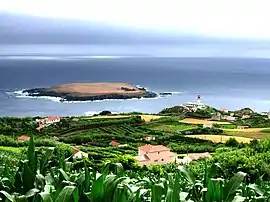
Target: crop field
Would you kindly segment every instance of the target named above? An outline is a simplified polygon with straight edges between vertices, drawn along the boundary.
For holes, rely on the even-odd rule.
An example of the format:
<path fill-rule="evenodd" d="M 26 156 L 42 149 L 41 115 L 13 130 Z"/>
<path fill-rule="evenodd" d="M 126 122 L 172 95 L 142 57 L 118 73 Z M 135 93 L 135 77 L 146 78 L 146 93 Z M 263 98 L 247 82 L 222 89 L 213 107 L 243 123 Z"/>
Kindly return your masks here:
<path fill-rule="evenodd" d="M 146 127 L 152 130 L 168 132 L 172 132 L 188 130 L 196 128 L 198 126 L 187 124 L 183 124 L 181 123 L 177 124 L 161 123 L 154 123 L 149 125 Z"/>
<path fill-rule="evenodd" d="M 269 128 L 247 128 L 245 129 L 223 129 L 223 130 L 231 132 L 235 132 L 248 133 L 264 132 L 267 133 L 268 129 L 270 132 Z"/>
<path fill-rule="evenodd" d="M 234 138 L 239 142 L 249 143 L 252 139 L 253 138 L 241 137 L 234 136 L 222 135 L 186 135 L 186 137 L 197 138 L 206 140 L 210 140 L 214 142 L 220 142 L 224 143 L 230 139 L 230 138 Z"/>
<path fill-rule="evenodd" d="M 242 137 L 256 139 L 263 139 L 270 138 L 269 128 L 248 128 L 246 129 L 223 129 L 226 135 L 238 137 Z"/>
<path fill-rule="evenodd" d="M 106 118 L 108 119 L 119 118 L 126 118 L 134 116 L 135 115 L 103 115 L 99 116 L 89 117 L 88 119 L 93 119 L 104 118 L 102 119 Z M 142 119 L 146 122 L 150 122 L 150 121 L 159 119 L 163 117 L 164 117 L 166 116 L 150 115 L 145 114 L 143 115 L 139 115 L 137 116 L 141 116 Z M 86 119 L 88 118 L 84 118 Z"/>
<path fill-rule="evenodd" d="M 194 124 L 220 124 L 224 125 L 227 124 L 232 124 L 229 122 L 213 121 L 204 120 L 200 119 L 192 118 L 186 118 L 182 120 L 180 120 L 181 123 Z"/>

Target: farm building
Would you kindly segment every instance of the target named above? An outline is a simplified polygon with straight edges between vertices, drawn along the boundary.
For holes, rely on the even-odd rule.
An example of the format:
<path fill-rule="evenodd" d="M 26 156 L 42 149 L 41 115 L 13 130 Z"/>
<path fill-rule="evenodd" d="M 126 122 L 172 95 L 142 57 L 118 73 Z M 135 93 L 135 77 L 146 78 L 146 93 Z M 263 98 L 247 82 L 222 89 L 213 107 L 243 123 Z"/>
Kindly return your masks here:
<path fill-rule="evenodd" d="M 176 161 L 178 155 L 170 151 L 170 149 L 162 145 L 151 145 L 147 144 L 138 148 L 138 156 L 135 157 L 140 165 L 146 165 L 163 164 L 170 163 Z"/>

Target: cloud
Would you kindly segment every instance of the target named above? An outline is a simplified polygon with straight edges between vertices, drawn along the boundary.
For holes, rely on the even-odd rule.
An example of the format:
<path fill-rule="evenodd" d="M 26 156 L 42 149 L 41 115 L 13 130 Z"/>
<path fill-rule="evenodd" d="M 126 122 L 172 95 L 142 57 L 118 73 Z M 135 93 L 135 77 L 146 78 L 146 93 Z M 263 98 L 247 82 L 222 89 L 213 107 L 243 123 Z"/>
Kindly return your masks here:
<path fill-rule="evenodd" d="M 68 18 L 86 20 L 130 27 L 143 29 L 160 30 L 169 30 L 177 32 L 190 32 L 209 36 L 228 37 L 255 38 L 270 38 L 270 29 L 265 23 L 270 17 L 270 0 L 212 0 L 157 0 L 116 0 L 112 1 L 104 0 L 47 0 L 23 0 L 0 0 L 0 10 L 18 12 L 41 16 L 57 18 Z"/>
<path fill-rule="evenodd" d="M 80 21 L 72 19 L 47 19 L 49 18 L 31 16 L 20 14 L 12 14 L 4 13 L 0 15 L 0 44 L 107 44 L 105 45 L 114 44 L 169 44 L 185 44 L 198 43 L 205 40 L 205 38 L 191 35 L 176 35 L 160 32 L 151 32 L 143 30 L 138 30 L 134 28 L 129 28 L 129 29 L 117 26 L 103 24 L 85 21 Z"/>

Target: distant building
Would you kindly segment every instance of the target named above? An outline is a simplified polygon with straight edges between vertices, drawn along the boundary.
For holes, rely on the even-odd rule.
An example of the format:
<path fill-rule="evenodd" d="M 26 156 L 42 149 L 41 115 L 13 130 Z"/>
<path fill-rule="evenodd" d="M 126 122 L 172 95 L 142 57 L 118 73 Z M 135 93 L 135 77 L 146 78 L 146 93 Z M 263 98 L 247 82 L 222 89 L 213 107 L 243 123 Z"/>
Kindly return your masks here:
<path fill-rule="evenodd" d="M 181 164 L 188 164 L 192 161 L 195 161 L 203 158 L 207 158 L 211 157 L 211 154 L 208 152 L 204 152 L 206 153 L 191 153 L 186 156 L 182 159 L 180 159 L 177 161 Z"/>
<path fill-rule="evenodd" d="M 47 126 L 51 124 L 60 122 L 61 120 L 60 116 L 49 116 L 49 117 L 41 119 L 36 119 L 36 122 L 39 123 L 39 126 L 35 129 L 40 132 L 41 130 L 42 129 Z"/>
<path fill-rule="evenodd" d="M 211 119 L 211 120 L 216 121 L 220 121 L 221 119 L 221 114 L 218 112 L 212 116 Z"/>
<path fill-rule="evenodd" d="M 43 130 L 44 126 L 43 124 L 39 124 L 39 125 L 36 129 L 39 133 L 41 130 L 42 128 Z"/>
<path fill-rule="evenodd" d="M 78 149 L 74 147 L 73 150 L 73 158 L 88 158 L 88 154 L 84 152 L 83 152 Z"/>
<path fill-rule="evenodd" d="M 199 94 L 197 97 L 197 101 L 195 102 L 185 102 L 187 103 L 183 104 L 183 107 L 189 110 L 190 111 L 194 111 L 194 113 L 197 109 L 201 109 L 205 108 L 205 105 L 201 102 L 201 98 Z"/>
<path fill-rule="evenodd" d="M 155 137 L 153 136 L 146 136 L 145 135 L 144 140 L 149 141 L 155 140 Z"/>
<path fill-rule="evenodd" d="M 30 137 L 28 136 L 19 136 L 17 140 L 20 142 L 27 141 L 31 140 L 30 139 Z"/>
<path fill-rule="evenodd" d="M 111 141 L 109 144 L 112 146 L 113 146 L 117 147 L 121 144 L 115 141 Z"/>
<path fill-rule="evenodd" d="M 237 126 L 237 129 L 244 129 L 251 128 L 249 126 Z"/>
<path fill-rule="evenodd" d="M 218 109 L 223 112 L 228 113 L 228 109 L 224 108 L 223 108 Z"/>
<path fill-rule="evenodd" d="M 267 113 L 268 119 L 270 119 L 270 112 Z"/>
<path fill-rule="evenodd" d="M 47 124 L 51 124 L 56 123 L 61 121 L 61 120 L 60 116 L 50 116 L 44 119 L 46 125 Z"/>
<path fill-rule="evenodd" d="M 222 115 L 222 119 L 224 119 L 228 121 L 232 122 L 236 120 L 236 117 L 230 116 L 228 115 L 224 115 L 223 117 Z"/>
<path fill-rule="evenodd" d="M 203 124 L 203 128 L 212 128 L 213 126 L 213 124 L 211 123 L 205 123 L 207 124 Z"/>
<path fill-rule="evenodd" d="M 248 119 L 252 116 L 249 115 L 243 115 L 241 119 Z"/>
<path fill-rule="evenodd" d="M 144 165 L 164 164 L 170 163 L 176 161 L 177 159 L 177 154 L 170 151 L 170 149 L 162 145 L 151 145 L 147 144 L 138 148 L 138 156 L 135 157 L 137 160 L 139 164 Z"/>

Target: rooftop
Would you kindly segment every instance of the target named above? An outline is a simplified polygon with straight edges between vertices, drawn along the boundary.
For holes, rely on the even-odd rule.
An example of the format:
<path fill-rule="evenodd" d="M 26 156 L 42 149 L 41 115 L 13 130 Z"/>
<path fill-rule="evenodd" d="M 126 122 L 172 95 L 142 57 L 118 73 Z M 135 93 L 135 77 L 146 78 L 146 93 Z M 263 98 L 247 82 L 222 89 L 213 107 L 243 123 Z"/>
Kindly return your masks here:
<path fill-rule="evenodd" d="M 164 151 L 170 150 L 170 149 L 162 145 L 151 145 L 147 144 L 138 148 L 140 149 L 138 150 L 141 150 L 149 152 Z"/>
<path fill-rule="evenodd" d="M 30 140 L 30 137 L 28 136 L 19 136 L 18 139 L 18 141 L 26 141 Z"/>
<path fill-rule="evenodd" d="M 55 120 L 60 119 L 60 116 L 51 116 L 47 117 L 47 120 Z"/>

